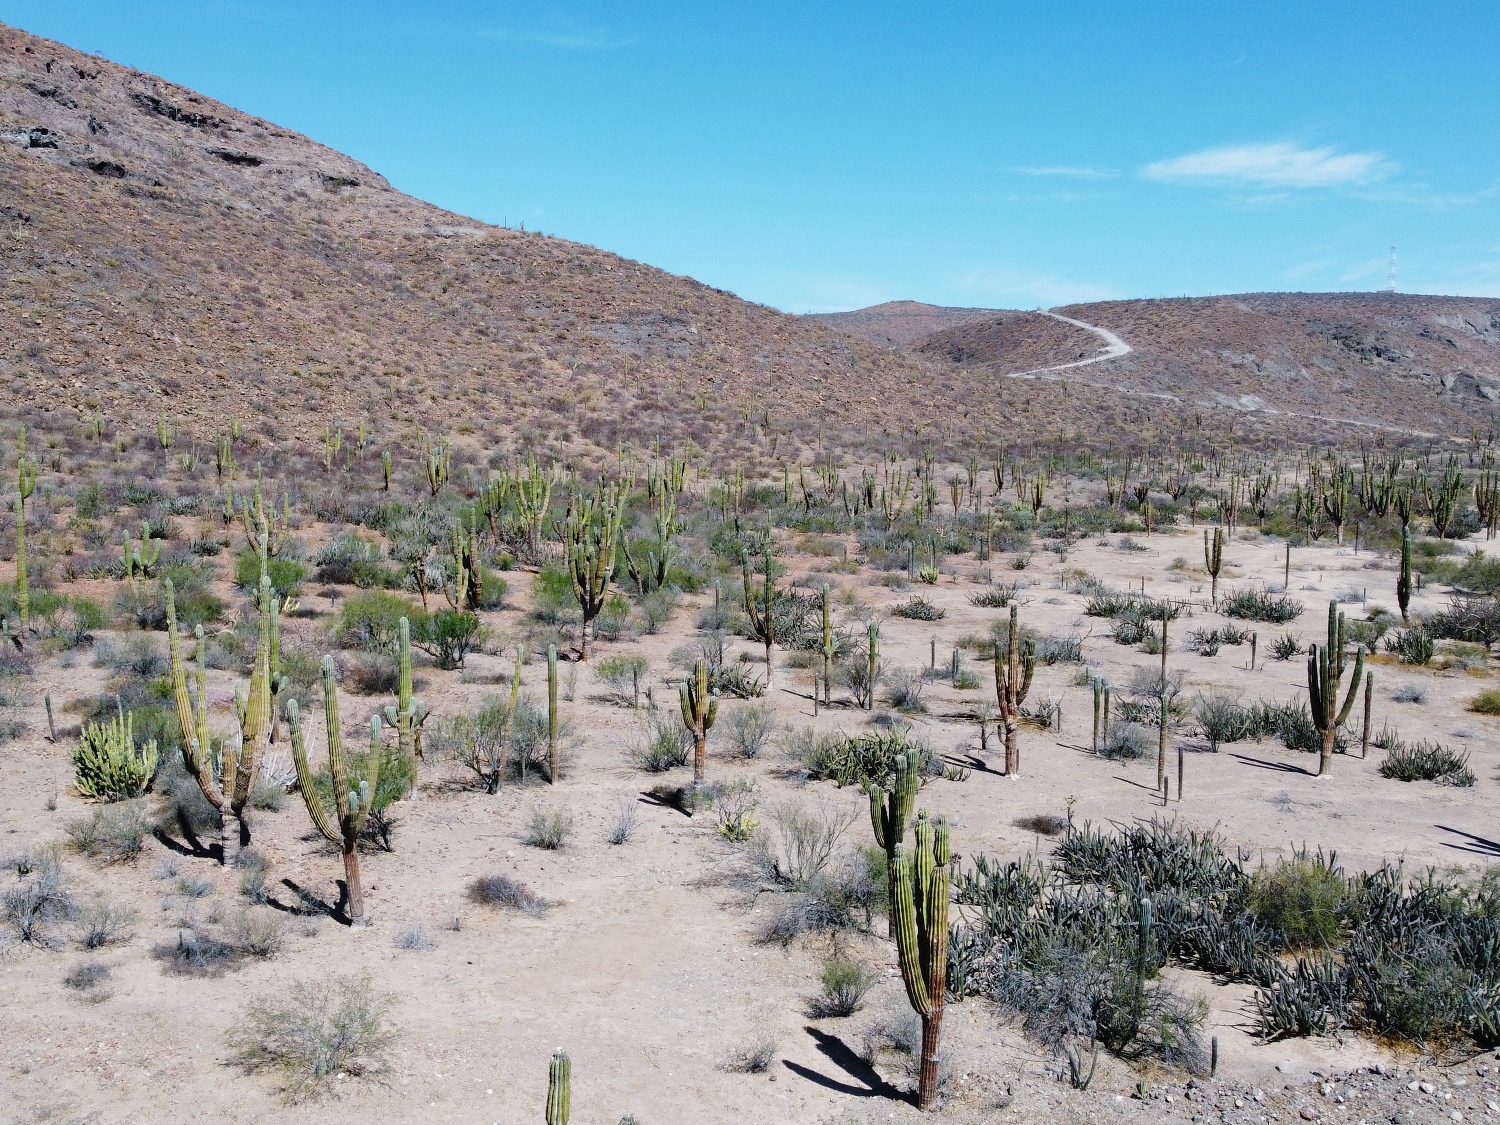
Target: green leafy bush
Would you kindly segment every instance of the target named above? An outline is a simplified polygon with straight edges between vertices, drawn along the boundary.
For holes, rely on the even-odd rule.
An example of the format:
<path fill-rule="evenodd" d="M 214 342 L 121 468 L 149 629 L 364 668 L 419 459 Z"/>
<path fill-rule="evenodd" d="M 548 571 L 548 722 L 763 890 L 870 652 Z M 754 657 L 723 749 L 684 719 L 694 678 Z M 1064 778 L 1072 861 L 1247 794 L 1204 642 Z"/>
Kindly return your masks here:
<path fill-rule="evenodd" d="M 1387 755 L 1377 768 L 1381 775 L 1387 778 L 1409 782 L 1418 780 L 1433 781 L 1439 784 L 1460 787 L 1472 787 L 1477 780 L 1468 765 L 1468 754 L 1445 747 L 1440 744 L 1423 740 L 1412 744 L 1398 742 L 1387 751 Z"/>
<path fill-rule="evenodd" d="M 298 596 L 308 575 L 308 566 L 299 560 L 277 556 L 272 556 L 267 563 L 267 575 L 270 579 L 274 595 L 281 599 Z M 246 548 L 236 556 L 235 579 L 236 585 L 248 596 L 258 596 L 260 573 L 259 556 L 255 550 Z"/>
<path fill-rule="evenodd" d="M 72 753 L 76 789 L 82 796 L 108 802 L 134 799 L 144 794 L 154 775 L 159 758 L 156 740 L 150 740 L 138 747 L 133 736 L 133 714 L 124 714 L 104 723 L 91 722 L 85 725 L 78 745 Z"/>
<path fill-rule="evenodd" d="M 399 619 L 405 616 L 413 629 L 428 616 L 419 606 L 398 595 L 378 590 L 371 590 L 354 596 L 344 602 L 335 631 L 336 640 L 340 647 L 358 649 L 372 653 L 394 653 L 397 645 Z"/>
<path fill-rule="evenodd" d="M 1287 949 L 1325 949 L 1334 946 L 1341 936 L 1350 917 L 1351 895 L 1348 881 L 1332 855 L 1310 854 L 1303 850 L 1289 859 L 1281 859 L 1269 867 L 1258 870 L 1251 878 L 1248 899 L 1249 912 L 1260 922 L 1278 931 Z"/>
<path fill-rule="evenodd" d="M 1240 587 L 1229 593 L 1221 603 L 1221 610 L 1227 616 L 1234 618 L 1281 624 L 1294 620 L 1303 612 L 1303 607 L 1299 601 L 1287 595 L 1279 595 L 1251 587 Z"/>
<path fill-rule="evenodd" d="M 483 642 L 486 632 L 476 614 L 444 608 L 422 619 L 411 626 L 411 642 L 432 656 L 437 668 L 449 670 L 462 668 L 470 650 Z"/>

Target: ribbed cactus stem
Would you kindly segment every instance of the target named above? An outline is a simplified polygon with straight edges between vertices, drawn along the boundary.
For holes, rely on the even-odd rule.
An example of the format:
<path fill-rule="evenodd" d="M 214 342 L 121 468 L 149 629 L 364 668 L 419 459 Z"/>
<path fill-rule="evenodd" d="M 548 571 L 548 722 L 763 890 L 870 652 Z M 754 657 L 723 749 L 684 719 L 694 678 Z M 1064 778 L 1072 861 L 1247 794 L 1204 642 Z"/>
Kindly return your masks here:
<path fill-rule="evenodd" d="M 571 1061 L 563 1049 L 559 1048 L 553 1053 L 549 1067 L 549 1080 L 546 1104 L 546 1125 L 568 1125 L 570 1113 L 571 1075 Z"/>
<path fill-rule="evenodd" d="M 703 784 L 706 762 L 706 738 L 717 717 L 719 702 L 718 694 L 710 691 L 707 662 L 701 659 L 696 662 L 693 677 L 679 685 L 679 701 L 682 720 L 694 739 L 694 786 Z"/>
<path fill-rule="evenodd" d="M 936 1097 L 939 1059 L 937 1051 L 945 1002 L 948 934 L 950 845 L 948 824 L 940 818 L 933 822 L 924 810 L 917 816 L 915 828 L 916 846 L 911 853 L 901 841 L 894 845 L 891 911 L 900 971 L 909 1002 L 922 1021 L 923 1035 L 919 1064 L 918 1109 L 928 1109 Z"/>
<path fill-rule="evenodd" d="M 1364 648 L 1359 646 L 1348 692 L 1341 707 L 1339 703 L 1339 690 L 1343 672 L 1345 621 L 1335 602 L 1329 602 L 1327 645 L 1321 646 L 1311 645 L 1308 660 L 1309 708 L 1314 726 L 1322 735 L 1318 776 L 1323 777 L 1329 772 L 1339 726 L 1346 721 L 1359 691 L 1364 669 Z"/>
<path fill-rule="evenodd" d="M 895 756 L 893 777 L 889 791 L 872 783 L 867 787 L 872 825 L 876 842 L 887 854 L 888 900 L 894 893 L 895 863 L 895 847 L 904 840 L 912 815 L 919 782 L 919 761 L 916 751 L 903 751 Z M 889 937 L 895 938 L 895 920 L 893 914 L 888 920 Z"/>
<path fill-rule="evenodd" d="M 822 629 L 822 670 L 823 702 L 825 706 L 831 705 L 831 671 L 834 652 L 831 609 L 831 586 L 824 582 L 821 593 Z"/>
<path fill-rule="evenodd" d="M 19 626 L 19 635 L 23 637 L 29 632 L 29 589 L 28 585 L 25 518 L 25 497 L 19 489 L 15 496 L 16 538 L 16 551 L 15 558 L 16 570 L 15 585 Z"/>
<path fill-rule="evenodd" d="M 1409 607 L 1412 591 L 1412 541 L 1409 527 L 1403 527 L 1400 561 L 1400 569 L 1396 587 L 1396 595 L 1404 626 L 1410 627 Z"/>
<path fill-rule="evenodd" d="M 875 690 L 879 675 L 879 627 L 877 623 L 871 622 L 867 628 L 868 644 L 868 673 L 866 691 L 866 696 L 864 701 L 865 709 L 872 710 Z"/>
<path fill-rule="evenodd" d="M 558 657 L 556 645 L 549 645 L 547 657 L 548 691 L 548 756 L 549 784 L 554 784 L 560 777 L 560 767 L 558 741 Z"/>
<path fill-rule="evenodd" d="M 1020 765 L 1018 735 L 1021 716 L 1021 706 L 1029 692 L 1035 670 L 1035 651 L 1033 642 L 1028 638 L 1023 641 L 1018 620 L 1018 607 L 1012 603 L 1010 610 L 1007 648 L 1003 654 L 997 642 L 994 659 L 994 670 L 997 702 L 1005 733 L 1005 775 L 1013 780 L 1020 777 Z"/>

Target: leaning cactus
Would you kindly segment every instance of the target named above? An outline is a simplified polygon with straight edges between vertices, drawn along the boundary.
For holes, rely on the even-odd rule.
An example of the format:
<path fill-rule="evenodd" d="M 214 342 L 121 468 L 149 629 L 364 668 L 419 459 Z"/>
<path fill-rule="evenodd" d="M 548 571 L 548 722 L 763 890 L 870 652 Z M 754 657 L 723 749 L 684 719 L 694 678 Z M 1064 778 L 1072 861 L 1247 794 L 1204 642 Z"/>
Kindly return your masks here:
<path fill-rule="evenodd" d="M 1021 706 L 1029 692 L 1035 668 L 1035 646 L 1031 639 L 1021 637 L 1018 621 L 1018 606 L 1011 604 L 1007 648 L 1003 655 L 998 642 L 995 649 L 994 664 L 997 702 L 1005 730 L 1005 777 L 1018 778 L 1020 769 L 1018 735 L 1021 716 Z"/>
<path fill-rule="evenodd" d="M 351 786 L 343 748 L 337 698 L 336 677 L 332 657 L 325 656 L 322 664 L 329 770 L 333 791 L 334 809 L 331 815 L 318 792 L 308 763 L 298 705 L 295 699 L 289 700 L 286 707 L 298 787 L 315 826 L 324 837 L 341 848 L 349 899 L 349 917 L 357 925 L 364 920 L 364 905 L 358 858 L 357 843 L 373 806 L 383 759 L 380 716 L 371 717 L 371 744 L 364 777 L 357 780 L 357 788 Z"/>
<path fill-rule="evenodd" d="M 1325 776 L 1330 767 L 1338 729 L 1347 719 L 1359 690 L 1364 664 L 1364 646 L 1357 647 L 1352 678 L 1347 695 L 1341 707 L 1338 702 L 1338 693 L 1344 669 L 1344 640 L 1345 620 L 1334 601 L 1329 603 L 1327 642 L 1325 646 L 1311 645 L 1308 660 L 1308 676 L 1311 718 L 1322 739 L 1317 777 Z"/>
<path fill-rule="evenodd" d="M 694 786 L 703 783 L 706 758 L 706 738 L 717 717 L 719 702 L 718 693 L 710 691 L 707 663 L 700 658 L 696 663 L 693 677 L 679 685 L 679 698 L 682 720 L 694 739 Z"/>
<path fill-rule="evenodd" d="M 72 759 L 75 772 L 75 788 L 83 797 L 104 801 L 132 800 L 144 793 L 154 774 L 158 763 L 157 740 L 151 739 L 137 750 L 133 737 L 133 713 L 122 713 L 106 723 L 90 723 L 84 728 L 79 746 L 73 752 Z"/>
<path fill-rule="evenodd" d="M 206 646 L 201 627 L 197 631 L 197 709 L 189 693 L 186 670 L 178 639 L 173 586 L 170 580 L 164 582 L 173 691 L 186 765 L 206 798 L 222 814 L 221 864 L 235 866 L 240 848 L 250 840 L 249 797 L 263 754 L 270 741 L 271 711 L 269 654 L 271 605 L 273 601 L 270 580 L 262 577 L 259 598 L 259 628 L 254 663 L 247 697 L 237 709 L 241 732 L 237 748 L 225 741 L 217 771 L 207 723 Z"/>
<path fill-rule="evenodd" d="M 769 692 L 772 680 L 772 650 L 776 637 L 774 605 L 776 593 L 774 579 L 772 549 L 768 540 L 765 551 L 761 589 L 757 594 L 752 584 L 752 574 L 748 553 L 742 554 L 744 605 L 753 636 L 764 644 L 766 657 L 766 687 Z"/>
<path fill-rule="evenodd" d="M 950 849 L 948 824 L 940 817 L 934 822 L 923 809 L 915 822 L 916 853 L 909 853 L 904 842 L 895 844 L 892 910 L 899 966 L 909 1001 L 923 1023 L 917 1103 L 919 1109 L 929 1109 L 936 1097 L 938 1081 L 938 1047 L 945 1000 L 947 971 Z"/>
<path fill-rule="evenodd" d="M 403 616 L 398 621 L 398 659 L 399 675 L 398 700 L 395 705 L 386 705 L 381 713 L 386 725 L 397 731 L 399 752 L 403 760 L 422 757 L 421 728 L 428 715 L 425 706 L 413 697 L 412 671 L 409 620 Z"/>
<path fill-rule="evenodd" d="M 571 1061 L 563 1048 L 558 1048 L 553 1054 L 549 1067 L 549 1081 L 546 1105 L 546 1125 L 568 1125 L 570 1114 L 571 1072 Z"/>

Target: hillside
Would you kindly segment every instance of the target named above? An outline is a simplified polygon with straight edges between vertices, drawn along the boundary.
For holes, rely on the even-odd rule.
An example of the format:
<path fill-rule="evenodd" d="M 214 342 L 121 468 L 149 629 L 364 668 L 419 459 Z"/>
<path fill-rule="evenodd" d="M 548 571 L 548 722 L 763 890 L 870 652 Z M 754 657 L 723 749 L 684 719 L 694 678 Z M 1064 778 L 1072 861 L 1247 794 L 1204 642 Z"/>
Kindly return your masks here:
<path fill-rule="evenodd" d="M 1054 311 L 1116 333 L 1134 348 L 1129 355 L 1054 376 L 1099 394 L 1116 393 L 1169 410 L 1207 411 L 1300 435 L 1310 423 L 1325 435 L 1352 438 L 1367 429 L 1456 434 L 1492 425 L 1500 398 L 1500 300 L 1382 293 L 1355 294 L 1262 294 L 1081 304 Z M 949 364 L 950 371 L 983 371 L 1002 376 L 1098 355 L 1101 342 L 1090 333 L 1037 314 L 1009 312 L 976 318 L 974 310 L 920 306 L 923 320 L 915 322 L 901 307 L 911 302 L 896 302 L 823 319 L 864 339 L 900 341 L 905 351 Z M 927 322 L 939 326 L 928 334 L 914 331 Z"/>
<path fill-rule="evenodd" d="M 825 323 L 848 335 L 889 347 L 906 346 L 937 332 L 976 322 L 1003 321 L 1022 314 L 996 309 L 944 307 L 906 300 L 897 300 L 847 312 L 810 314 L 806 319 Z"/>
<path fill-rule="evenodd" d="M 7 28 L 0 28 L 0 194 L 4 199 L 5 311 L 20 328 L 0 341 L 0 386 L 11 391 L 12 412 L 46 427 L 101 410 L 112 429 L 153 442 L 158 410 L 179 426 L 185 442 L 210 443 L 232 415 L 269 444 L 315 448 L 324 425 L 367 426 L 378 444 L 413 445 L 417 429 L 447 430 L 474 459 L 507 460 L 524 447 L 548 456 L 611 457 L 618 445 L 693 444 L 724 457 L 775 464 L 828 440 L 847 446 L 972 439 L 1001 429 L 1021 409 L 1044 410 L 1059 423 L 1071 418 L 1064 401 L 993 390 L 986 374 L 953 378 L 925 359 L 853 340 L 827 325 L 782 313 L 591 247 L 476 222 L 402 195 L 373 170 L 312 141 L 161 79 Z"/>

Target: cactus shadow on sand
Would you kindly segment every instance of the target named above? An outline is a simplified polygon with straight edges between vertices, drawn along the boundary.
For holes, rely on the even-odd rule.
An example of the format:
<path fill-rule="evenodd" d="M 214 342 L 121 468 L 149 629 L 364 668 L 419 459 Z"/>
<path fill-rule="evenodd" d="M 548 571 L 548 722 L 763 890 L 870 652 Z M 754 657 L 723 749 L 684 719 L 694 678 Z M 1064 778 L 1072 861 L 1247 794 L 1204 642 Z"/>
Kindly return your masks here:
<path fill-rule="evenodd" d="M 857 1084 L 841 1081 L 789 1060 L 783 1060 L 783 1065 L 794 1074 L 826 1089 L 856 1097 L 876 1097 L 900 1101 L 912 1101 L 914 1096 L 896 1088 L 881 1077 L 877 1070 L 837 1036 L 809 1025 L 805 1029 L 814 1040 L 820 1053 Z"/>

